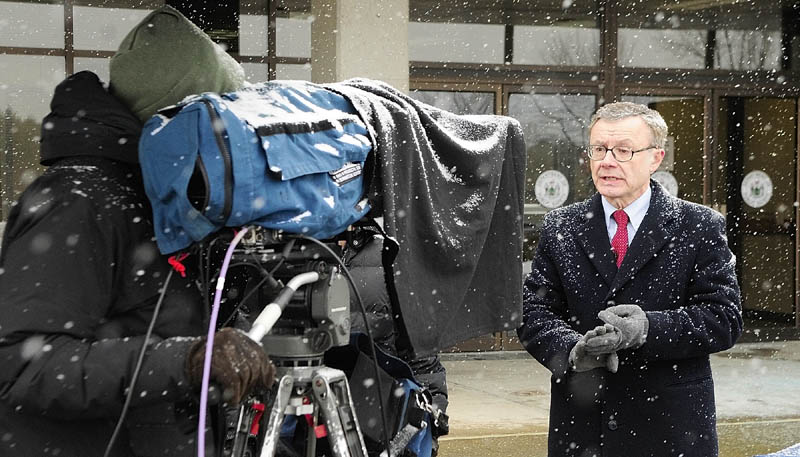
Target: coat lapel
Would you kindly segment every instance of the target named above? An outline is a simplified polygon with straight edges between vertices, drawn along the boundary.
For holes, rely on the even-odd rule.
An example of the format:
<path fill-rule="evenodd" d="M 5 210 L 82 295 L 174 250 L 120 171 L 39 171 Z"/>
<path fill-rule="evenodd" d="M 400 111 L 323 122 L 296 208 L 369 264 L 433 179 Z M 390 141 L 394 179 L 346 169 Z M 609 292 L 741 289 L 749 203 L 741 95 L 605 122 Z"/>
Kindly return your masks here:
<path fill-rule="evenodd" d="M 674 231 L 676 227 L 675 220 L 677 215 L 674 206 L 662 188 L 651 180 L 652 197 L 648 210 L 611 284 L 606 300 L 610 298 L 623 286 L 636 275 L 638 271 L 658 253 L 667 242 L 674 238 Z"/>
<path fill-rule="evenodd" d="M 598 192 L 592 199 L 586 217 L 586 221 L 577 233 L 577 239 L 588 258 L 609 286 L 611 285 L 617 273 L 617 268 L 615 264 L 615 257 L 608 239 L 608 234 L 606 225 L 604 219 L 605 215 L 600 198 L 602 198 Z"/>

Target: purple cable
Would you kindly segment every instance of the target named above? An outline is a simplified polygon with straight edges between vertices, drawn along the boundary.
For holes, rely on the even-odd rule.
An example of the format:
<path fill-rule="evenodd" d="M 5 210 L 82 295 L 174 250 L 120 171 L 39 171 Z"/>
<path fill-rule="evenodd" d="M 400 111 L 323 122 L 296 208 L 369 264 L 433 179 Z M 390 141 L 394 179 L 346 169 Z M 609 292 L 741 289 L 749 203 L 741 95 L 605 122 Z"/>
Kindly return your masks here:
<path fill-rule="evenodd" d="M 218 316 L 222 292 L 224 286 L 226 273 L 234 250 L 248 229 L 244 227 L 235 236 L 227 250 L 224 259 L 217 282 L 214 300 L 209 324 L 206 347 L 201 388 L 198 424 L 198 457 L 205 457 L 205 433 L 208 392 L 213 345 L 216 323 Z"/>

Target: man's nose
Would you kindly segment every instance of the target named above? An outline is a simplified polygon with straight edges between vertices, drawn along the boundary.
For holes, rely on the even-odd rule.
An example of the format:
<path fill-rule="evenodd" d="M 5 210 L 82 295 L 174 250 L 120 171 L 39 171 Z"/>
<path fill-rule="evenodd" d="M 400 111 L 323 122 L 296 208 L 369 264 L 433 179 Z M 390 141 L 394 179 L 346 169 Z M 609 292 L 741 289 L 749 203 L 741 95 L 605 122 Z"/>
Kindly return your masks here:
<path fill-rule="evenodd" d="M 611 150 L 607 150 L 606 153 L 605 157 L 600 161 L 600 165 L 606 167 L 617 166 L 618 164 L 617 160 L 613 157 L 613 154 Z"/>

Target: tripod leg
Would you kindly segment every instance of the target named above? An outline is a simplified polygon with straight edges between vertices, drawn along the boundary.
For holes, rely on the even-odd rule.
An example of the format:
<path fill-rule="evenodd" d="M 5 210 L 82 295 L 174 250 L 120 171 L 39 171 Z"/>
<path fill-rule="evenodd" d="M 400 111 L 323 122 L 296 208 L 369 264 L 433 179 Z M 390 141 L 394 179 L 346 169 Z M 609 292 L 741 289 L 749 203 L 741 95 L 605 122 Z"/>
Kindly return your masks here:
<path fill-rule="evenodd" d="M 274 457 L 276 448 L 287 405 L 288 405 L 294 383 L 293 378 L 289 375 L 285 375 L 280 380 L 277 392 L 270 413 L 268 423 L 266 429 L 266 433 L 259 457 Z"/>
<path fill-rule="evenodd" d="M 367 453 L 355 412 L 346 378 L 342 371 L 324 367 L 317 370 L 312 380 L 313 393 L 321 411 L 328 429 L 328 436 L 334 457 L 366 457 Z"/>
<path fill-rule="evenodd" d="M 233 441 L 233 446 L 231 455 L 236 457 L 244 455 L 245 448 L 247 443 L 247 432 L 250 430 L 246 430 L 247 426 L 243 424 L 249 423 L 252 416 L 245 405 L 240 406 L 234 431 L 235 433 L 235 438 Z"/>
<path fill-rule="evenodd" d="M 315 408 L 314 412 L 312 414 L 312 423 L 308 426 L 307 435 L 307 448 L 306 455 L 309 457 L 314 457 L 316 454 L 316 447 L 317 441 L 315 430 L 316 425 L 318 424 L 319 416 L 319 410 Z"/>

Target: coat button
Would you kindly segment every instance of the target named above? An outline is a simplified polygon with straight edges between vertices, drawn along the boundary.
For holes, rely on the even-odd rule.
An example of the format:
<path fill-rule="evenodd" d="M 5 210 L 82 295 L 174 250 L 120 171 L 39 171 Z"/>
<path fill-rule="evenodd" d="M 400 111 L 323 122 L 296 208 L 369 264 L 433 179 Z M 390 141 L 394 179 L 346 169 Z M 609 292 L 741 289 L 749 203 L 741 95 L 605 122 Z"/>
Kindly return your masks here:
<path fill-rule="evenodd" d="M 610 420 L 608 423 L 608 428 L 613 431 L 617 429 L 618 427 L 616 420 Z"/>

